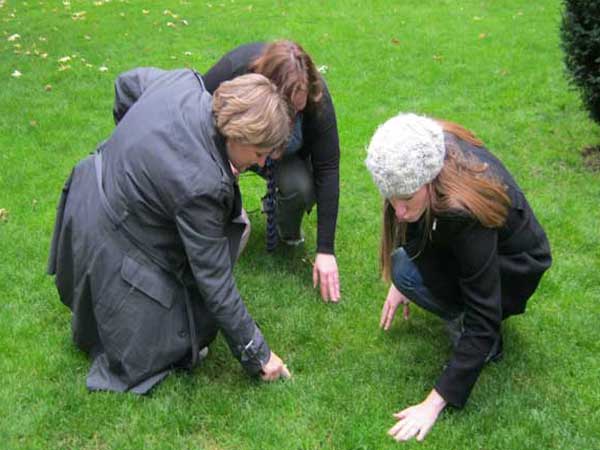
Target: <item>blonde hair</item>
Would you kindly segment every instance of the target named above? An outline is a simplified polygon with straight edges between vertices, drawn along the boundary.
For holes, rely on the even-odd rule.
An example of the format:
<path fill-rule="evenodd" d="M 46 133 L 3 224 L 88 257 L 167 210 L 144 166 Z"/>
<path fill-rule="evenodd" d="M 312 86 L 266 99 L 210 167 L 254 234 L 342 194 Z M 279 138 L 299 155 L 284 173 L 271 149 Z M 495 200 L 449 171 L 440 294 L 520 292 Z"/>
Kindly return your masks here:
<path fill-rule="evenodd" d="M 480 222 L 484 227 L 493 228 L 502 226 L 506 220 L 511 203 L 506 185 L 489 170 L 488 164 L 480 162 L 475 156 L 466 156 L 459 147 L 452 142 L 445 141 L 446 153 L 443 167 L 428 188 L 428 205 L 425 212 L 426 230 L 431 230 L 431 215 L 456 210 L 465 212 Z M 380 266 L 383 279 L 389 282 L 391 277 L 391 254 L 396 247 L 405 243 L 405 237 L 407 224 L 398 222 L 389 199 L 384 199 L 380 251 Z M 457 124 L 442 120 L 436 120 L 446 132 L 477 147 L 482 147 L 483 143 L 470 131 Z M 429 235 L 427 231 L 423 236 L 422 248 L 426 243 Z"/>
<path fill-rule="evenodd" d="M 265 77 L 258 74 L 247 74 L 222 83 L 214 93 L 213 98 L 213 114 L 217 128 L 222 135 L 228 139 L 234 140 L 240 143 L 253 145 L 263 148 L 271 148 L 276 152 L 281 151 L 287 142 L 291 129 L 291 120 L 293 112 L 289 104 L 281 95 L 274 84 Z"/>
<path fill-rule="evenodd" d="M 261 74 L 267 77 L 278 87 L 285 97 L 291 100 L 296 92 L 305 88 L 308 92 L 308 107 L 319 102 L 323 94 L 323 86 L 318 72 L 311 58 L 298 43 L 286 40 L 279 40 L 266 45 L 262 52 L 249 66 L 250 71 Z"/>

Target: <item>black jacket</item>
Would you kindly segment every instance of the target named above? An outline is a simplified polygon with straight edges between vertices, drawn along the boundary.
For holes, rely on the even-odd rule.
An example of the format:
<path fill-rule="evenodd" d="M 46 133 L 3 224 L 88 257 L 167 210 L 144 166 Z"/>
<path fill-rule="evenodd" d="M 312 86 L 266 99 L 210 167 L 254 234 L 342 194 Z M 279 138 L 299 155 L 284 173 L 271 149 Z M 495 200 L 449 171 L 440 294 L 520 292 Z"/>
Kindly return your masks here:
<path fill-rule="evenodd" d="M 314 109 L 306 108 L 303 114 L 303 147 L 299 150 L 301 158 L 310 158 L 312 166 L 315 186 L 317 209 L 317 252 L 333 254 L 339 199 L 339 167 L 340 153 L 336 117 L 332 100 L 324 80 L 323 79 L 324 95 Z M 225 55 L 212 67 L 203 76 L 208 91 L 213 93 L 221 83 L 247 73 L 250 63 L 259 56 L 265 45 L 264 43 L 253 43 L 238 47 Z"/>
<path fill-rule="evenodd" d="M 75 342 L 95 358 L 88 380 L 88 387 L 102 389 L 147 391 L 156 380 L 157 375 L 190 358 L 192 340 L 198 349 L 208 344 L 219 329 L 223 332 L 234 354 L 249 372 L 257 374 L 270 355 L 270 350 L 240 297 L 232 273 L 243 225 L 235 222 L 241 208 L 239 190 L 227 160 L 224 140 L 214 127 L 211 95 L 205 90 L 196 74 L 190 70 L 166 71 L 144 67 L 125 73 L 117 79 L 114 114 L 118 124 L 110 138 L 101 145 L 103 190 L 116 218 L 111 219 L 102 206 L 94 155 L 76 165 L 64 189 L 59 207 L 48 271 L 56 274 L 56 283 L 61 299 L 73 312 L 73 333 Z M 192 309 L 186 308 L 186 295 Z M 196 336 L 189 337 L 195 327 Z"/>
<path fill-rule="evenodd" d="M 446 144 L 458 145 L 466 155 L 471 155 L 488 164 L 491 171 L 508 186 L 508 193 L 512 203 L 505 225 L 499 228 L 486 228 L 471 216 L 463 212 L 456 211 L 434 217 L 435 229 L 425 230 L 425 219 L 408 226 L 406 252 L 413 257 L 426 285 L 437 299 L 450 303 L 458 303 L 465 311 L 464 332 L 446 368 L 434 387 L 446 401 L 456 406 L 464 405 L 490 351 L 500 332 L 501 321 L 508 316 L 524 312 L 527 301 L 537 287 L 542 275 L 551 265 L 550 247 L 544 231 L 536 219 L 522 191 L 502 163 L 487 150 L 457 139 L 451 134 L 445 133 Z M 423 233 L 431 234 L 423 249 Z"/>

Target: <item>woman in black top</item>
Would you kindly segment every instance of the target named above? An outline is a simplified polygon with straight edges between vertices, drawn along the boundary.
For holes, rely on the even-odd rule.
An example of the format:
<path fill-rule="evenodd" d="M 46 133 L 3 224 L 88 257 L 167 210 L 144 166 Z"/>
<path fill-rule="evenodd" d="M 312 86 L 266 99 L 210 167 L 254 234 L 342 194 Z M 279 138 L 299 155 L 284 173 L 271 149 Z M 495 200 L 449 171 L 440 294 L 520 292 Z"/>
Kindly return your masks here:
<path fill-rule="evenodd" d="M 339 276 L 334 250 L 335 231 L 338 211 L 339 189 L 339 142 L 335 112 L 326 84 L 316 69 L 310 57 L 298 44 L 288 41 L 277 41 L 272 43 L 254 43 L 241 46 L 224 55 L 203 77 L 207 90 L 212 93 L 222 82 L 250 72 L 260 73 L 273 81 L 290 101 L 296 112 L 293 129 L 286 151 L 281 159 L 273 162 L 274 187 L 277 191 L 274 217 L 279 239 L 291 245 L 297 245 L 303 242 L 300 225 L 305 212 L 309 212 L 316 202 L 317 208 L 317 253 L 313 270 L 313 281 L 315 288 L 318 283 L 323 300 L 336 302 L 340 299 Z M 264 209 L 269 210 L 270 206 L 267 200 Z"/>
<path fill-rule="evenodd" d="M 457 124 L 410 114 L 400 114 L 387 122 L 376 131 L 369 146 L 366 164 L 385 199 L 383 213 L 384 224 L 381 249 L 381 261 L 384 278 L 392 283 L 382 311 L 380 326 L 388 330 L 399 305 L 404 305 L 404 317 L 408 318 L 408 306 L 411 301 L 446 320 L 454 347 L 452 356 L 428 397 L 423 402 L 394 414 L 398 421 L 388 432 L 395 440 L 423 439 L 447 403 L 460 408 L 464 405 L 484 365 L 500 358 L 502 352 L 501 321 L 510 316 L 524 312 L 527 301 L 536 289 L 543 274 L 551 265 L 550 247 L 545 234 L 518 185 L 500 161 L 494 157 L 472 133 Z"/>

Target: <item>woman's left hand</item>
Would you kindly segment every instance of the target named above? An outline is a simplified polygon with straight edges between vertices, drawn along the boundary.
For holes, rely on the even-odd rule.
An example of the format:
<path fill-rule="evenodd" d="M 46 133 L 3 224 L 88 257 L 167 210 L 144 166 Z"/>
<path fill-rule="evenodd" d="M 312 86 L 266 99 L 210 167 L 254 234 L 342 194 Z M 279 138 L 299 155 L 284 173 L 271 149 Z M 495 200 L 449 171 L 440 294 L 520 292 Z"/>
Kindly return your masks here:
<path fill-rule="evenodd" d="M 313 286 L 315 289 L 319 283 L 321 296 L 324 302 L 328 302 L 330 300 L 336 304 L 340 298 L 340 286 L 338 268 L 335 255 L 329 254 L 317 253 L 314 265 L 313 266 Z"/>
<path fill-rule="evenodd" d="M 439 414 L 446 406 L 446 402 L 434 389 L 422 403 L 412 406 L 394 414 L 394 417 L 399 420 L 387 433 L 398 441 L 406 441 L 416 436 L 416 441 L 422 441 L 435 423 Z"/>

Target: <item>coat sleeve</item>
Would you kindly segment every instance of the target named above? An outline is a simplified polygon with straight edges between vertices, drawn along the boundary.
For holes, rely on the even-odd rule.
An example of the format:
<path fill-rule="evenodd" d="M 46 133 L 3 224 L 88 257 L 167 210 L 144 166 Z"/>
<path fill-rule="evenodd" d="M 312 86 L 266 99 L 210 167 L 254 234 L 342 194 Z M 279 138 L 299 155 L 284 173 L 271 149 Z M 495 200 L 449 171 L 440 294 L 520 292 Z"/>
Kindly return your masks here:
<path fill-rule="evenodd" d="M 310 154 L 313 170 L 317 207 L 317 253 L 334 254 L 335 233 L 337 221 L 339 202 L 339 166 L 340 158 L 339 139 L 335 111 L 332 100 L 326 87 L 318 108 L 308 114 L 304 136 L 304 146 L 303 153 Z"/>
<path fill-rule="evenodd" d="M 233 277 L 228 238 L 225 234 L 226 224 L 222 196 L 210 193 L 195 196 L 176 211 L 176 225 L 201 296 L 223 333 L 232 352 L 250 374 L 258 374 L 263 366 L 268 362 L 271 352 L 260 330 L 248 312 L 236 287 Z"/>
<path fill-rule="evenodd" d="M 141 96 L 148 86 L 167 71 L 155 68 L 137 68 L 123 73 L 115 80 L 115 96 L 113 110 L 113 117 L 117 125 L 129 109 Z"/>
<path fill-rule="evenodd" d="M 465 306 L 464 331 L 445 370 L 437 381 L 435 388 L 442 397 L 451 405 L 461 407 L 465 404 L 476 381 L 495 342 L 499 337 L 502 313 L 500 272 L 497 251 L 497 230 L 484 227 L 477 223 L 473 223 L 461 231 L 453 240 L 452 251 L 458 264 L 459 280 L 459 289 Z"/>

